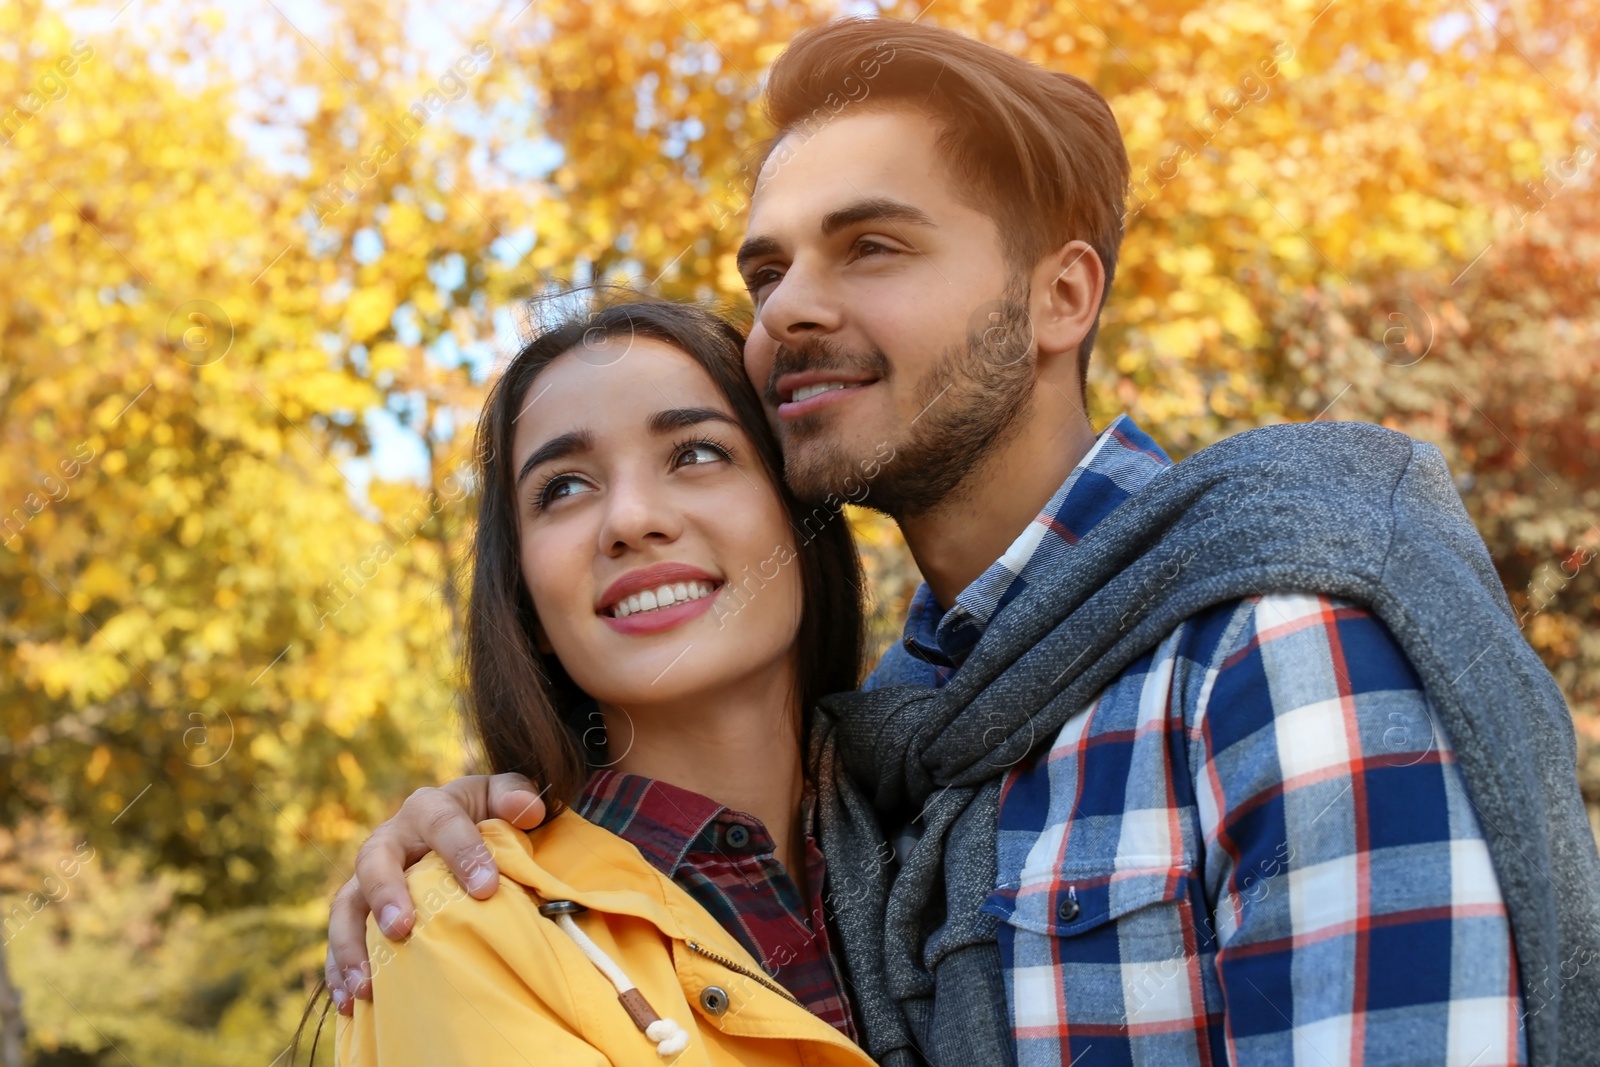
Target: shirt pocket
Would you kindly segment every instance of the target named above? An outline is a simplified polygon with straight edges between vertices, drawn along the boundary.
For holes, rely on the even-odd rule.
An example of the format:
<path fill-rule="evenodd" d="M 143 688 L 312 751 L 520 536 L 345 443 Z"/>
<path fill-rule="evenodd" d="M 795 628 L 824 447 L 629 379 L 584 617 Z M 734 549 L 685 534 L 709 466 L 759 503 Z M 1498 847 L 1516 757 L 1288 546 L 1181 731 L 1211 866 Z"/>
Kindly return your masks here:
<path fill-rule="evenodd" d="M 1162 1029 L 1205 1015 L 1202 966 L 1191 903 L 1195 872 L 1189 865 L 1169 864 L 1114 872 L 1043 871 L 1008 894 L 1005 886 L 993 893 L 983 909 L 1003 921 L 997 932 L 1008 975 L 1013 1025 L 1018 1038 L 1103 1033 L 1106 1029 Z"/>
<path fill-rule="evenodd" d="M 1110 874 L 1064 870 L 1029 876 L 1025 874 L 1021 885 L 1009 892 L 1004 886 L 991 895 L 984 909 L 1011 926 L 1031 933 L 1070 938 L 1089 934 L 1115 923 L 1123 935 L 1140 939 L 1159 936 L 1165 931 L 1159 915 L 1138 914 L 1159 904 L 1184 904 L 1193 873 L 1188 865 L 1175 864 L 1115 872 Z"/>

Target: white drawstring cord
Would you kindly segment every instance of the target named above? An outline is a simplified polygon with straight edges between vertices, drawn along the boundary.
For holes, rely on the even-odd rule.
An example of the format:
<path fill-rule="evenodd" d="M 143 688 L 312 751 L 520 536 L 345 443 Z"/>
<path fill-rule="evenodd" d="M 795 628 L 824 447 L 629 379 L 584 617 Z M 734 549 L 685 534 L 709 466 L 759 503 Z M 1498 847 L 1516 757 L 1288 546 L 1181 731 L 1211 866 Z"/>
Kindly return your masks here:
<path fill-rule="evenodd" d="M 547 905 L 540 911 L 552 919 L 577 945 L 583 953 L 613 984 L 630 1015 L 641 1028 L 648 1039 L 656 1044 L 658 1055 L 664 1058 L 675 1056 L 687 1047 L 689 1036 L 682 1026 L 673 1020 L 660 1018 L 637 991 L 636 986 L 613 960 L 578 927 L 569 912 L 552 909 L 546 912 Z"/>

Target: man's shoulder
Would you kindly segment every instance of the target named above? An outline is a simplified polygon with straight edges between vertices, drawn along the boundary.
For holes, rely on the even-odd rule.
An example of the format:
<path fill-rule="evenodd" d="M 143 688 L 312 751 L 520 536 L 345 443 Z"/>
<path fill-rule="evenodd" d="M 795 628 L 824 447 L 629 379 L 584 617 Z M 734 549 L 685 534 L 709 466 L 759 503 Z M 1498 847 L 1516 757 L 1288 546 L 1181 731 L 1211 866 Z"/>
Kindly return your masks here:
<path fill-rule="evenodd" d="M 1141 708 L 1164 705 L 1181 714 L 1191 728 L 1221 712 L 1235 729 L 1250 732 L 1295 709 L 1323 700 L 1356 699 L 1368 694 L 1424 688 L 1401 645 L 1377 615 L 1359 603 L 1331 595 L 1312 593 L 1273 593 L 1222 601 L 1189 616 L 1148 652 L 1121 669 L 1088 703 L 1088 708 L 1103 707 L 1108 725 L 1122 719 L 1110 706 L 1125 707 L 1125 716 L 1139 717 Z M 1083 729 L 1096 727 L 1068 719 L 1061 736 L 1075 744 Z"/>
<path fill-rule="evenodd" d="M 1404 668 L 1404 688 L 1418 685 L 1403 651 L 1392 632 L 1372 610 L 1357 602 L 1330 594 L 1292 592 L 1255 595 L 1219 603 L 1192 615 L 1176 628 L 1163 645 L 1190 661 L 1217 670 L 1233 669 L 1253 659 L 1274 673 L 1293 669 L 1308 656 L 1319 658 L 1332 655 L 1342 660 L 1355 660 L 1391 672 Z"/>
<path fill-rule="evenodd" d="M 1359 603 L 1326 594 L 1289 594 L 1260 595 L 1217 606 L 1189 619 L 1174 636 L 1173 656 L 1192 666 L 1175 696 L 1181 704 L 1185 725 L 1216 759 L 1222 752 L 1249 753 L 1264 745 L 1275 751 L 1287 737 L 1336 726 L 1365 735 L 1381 735 L 1401 718 L 1425 734 L 1426 690 L 1400 643 L 1375 613 Z"/>
<path fill-rule="evenodd" d="M 1359 603 L 1322 593 L 1281 593 L 1250 596 L 1217 603 L 1187 618 L 1159 643 L 1119 672 L 1086 702 L 1083 711 L 1068 718 L 1050 742 L 1012 772 L 1012 785 L 1021 796 L 1077 788 L 1077 777 L 1052 772 L 1048 765 L 1064 760 L 1076 766 L 1093 752 L 1126 752 L 1150 727 L 1153 714 L 1216 757 L 1247 758 L 1263 745 L 1274 749 L 1285 730 L 1298 734 L 1311 724 L 1346 718 L 1364 734 L 1393 728 L 1399 714 L 1418 736 L 1428 735 L 1425 690 L 1402 648 L 1378 616 Z"/>

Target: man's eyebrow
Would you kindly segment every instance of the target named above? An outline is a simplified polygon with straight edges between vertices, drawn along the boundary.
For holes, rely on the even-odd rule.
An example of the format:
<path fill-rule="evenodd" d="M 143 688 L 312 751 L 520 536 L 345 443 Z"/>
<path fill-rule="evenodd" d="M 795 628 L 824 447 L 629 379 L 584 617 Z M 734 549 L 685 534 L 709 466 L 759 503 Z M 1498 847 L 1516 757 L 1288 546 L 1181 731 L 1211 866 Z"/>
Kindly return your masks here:
<path fill-rule="evenodd" d="M 821 229 L 824 236 L 830 236 L 845 228 L 862 222 L 880 220 L 926 226 L 936 226 L 934 220 L 925 212 L 910 204 L 887 197 L 869 197 L 857 201 L 827 214 L 822 220 Z"/>
<path fill-rule="evenodd" d="M 683 429 L 710 421 L 720 421 L 740 429 L 738 421 L 730 415 L 717 409 L 697 407 L 664 409 L 650 416 L 647 425 L 652 434 L 661 434 Z"/>
<path fill-rule="evenodd" d="M 587 430 L 579 429 L 555 437 L 535 449 L 522 466 L 517 475 L 516 483 L 518 487 L 530 472 L 541 464 L 562 459 L 574 454 L 592 449 L 594 445 L 593 435 Z"/>
<path fill-rule="evenodd" d="M 823 217 L 820 229 L 824 236 L 830 236 L 850 226 L 860 223 L 880 220 L 892 223 L 902 223 L 921 226 L 936 226 L 934 219 L 921 209 L 901 201 L 886 197 L 871 197 L 861 199 L 829 213 Z M 777 238 L 769 236 L 752 236 L 741 245 L 736 256 L 737 267 L 742 273 L 751 260 L 781 251 L 781 245 Z"/>
<path fill-rule="evenodd" d="M 755 236 L 746 239 L 741 245 L 736 254 L 736 263 L 737 269 L 743 272 L 748 262 L 759 257 L 776 253 L 781 250 L 781 245 L 776 238 L 768 236 Z"/>

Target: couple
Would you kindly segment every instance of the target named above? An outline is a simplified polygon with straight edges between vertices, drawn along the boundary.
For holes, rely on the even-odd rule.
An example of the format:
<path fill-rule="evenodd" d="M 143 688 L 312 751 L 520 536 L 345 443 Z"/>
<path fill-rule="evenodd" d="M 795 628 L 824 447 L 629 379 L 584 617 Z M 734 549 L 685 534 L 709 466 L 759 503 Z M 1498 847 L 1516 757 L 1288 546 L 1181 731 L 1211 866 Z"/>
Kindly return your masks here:
<path fill-rule="evenodd" d="M 1491 564 L 1435 449 L 1370 425 L 1264 427 L 1221 442 L 1176 465 L 1125 415 L 1096 435 L 1083 412 L 1084 369 L 1120 242 L 1128 163 L 1110 108 L 1086 85 L 944 30 L 905 22 L 844 20 L 801 34 L 773 66 L 765 99 L 775 126 L 737 259 L 756 306 L 749 337 L 700 309 L 651 301 L 614 305 L 546 330 L 515 357 L 493 390 L 478 430 L 482 485 L 467 641 L 468 705 L 494 774 L 417 792 L 368 844 L 333 909 L 329 968 L 343 1064 L 858 1063 L 1594 1063 L 1600 1026 L 1600 863 L 1576 787 L 1573 733 L 1562 695 L 1518 631 Z M 861 684 L 861 573 L 838 503 L 850 498 L 895 517 L 924 576 L 903 636 Z"/>

